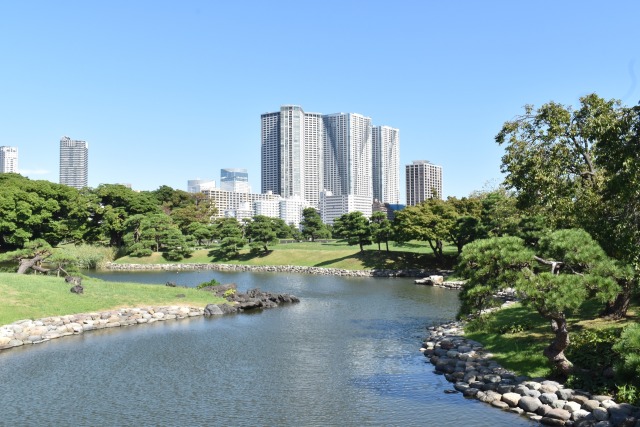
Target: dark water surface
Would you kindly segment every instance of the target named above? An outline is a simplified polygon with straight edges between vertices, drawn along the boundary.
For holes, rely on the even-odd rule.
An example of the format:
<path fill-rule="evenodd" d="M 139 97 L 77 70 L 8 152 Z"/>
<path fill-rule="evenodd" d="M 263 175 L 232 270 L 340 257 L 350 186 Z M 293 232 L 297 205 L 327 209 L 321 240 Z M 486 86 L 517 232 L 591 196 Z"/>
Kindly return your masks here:
<path fill-rule="evenodd" d="M 293 293 L 301 298 L 301 303 L 255 313 L 211 319 L 199 318 L 90 332 L 32 346 L 25 346 L 0 353 L 0 425 L 5 426 L 418 426 L 533 426 L 528 420 L 456 394 L 443 393 L 452 386 L 437 374 L 418 350 L 428 325 L 453 319 L 458 305 L 456 291 L 414 285 L 410 279 L 341 278 L 326 276 L 209 272 L 89 273 L 109 281 L 130 281 L 161 285 L 169 281 L 192 287 L 213 277 L 223 283 L 235 282 L 242 291 L 256 286 L 265 291 Z"/>

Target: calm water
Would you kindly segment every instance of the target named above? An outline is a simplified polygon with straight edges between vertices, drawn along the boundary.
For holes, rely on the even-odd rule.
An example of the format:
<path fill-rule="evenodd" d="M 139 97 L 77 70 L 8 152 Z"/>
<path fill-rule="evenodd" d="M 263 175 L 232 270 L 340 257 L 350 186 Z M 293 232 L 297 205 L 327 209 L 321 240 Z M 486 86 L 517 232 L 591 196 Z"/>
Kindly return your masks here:
<path fill-rule="evenodd" d="M 349 279 L 321 276 L 207 272 L 156 273 L 91 273 L 106 280 L 143 282 L 162 286 L 169 280 L 188 287 L 215 278 L 224 283 L 235 282 L 242 291 L 256 286 L 267 291 L 292 293 L 302 298 L 301 303 L 255 313 L 212 319 L 200 318 L 97 331 L 0 353 L 0 426 L 202 426 L 517 426 L 534 425 L 527 420 L 455 394 L 442 393 L 451 386 L 418 352 L 426 325 L 453 319 L 458 305 L 456 291 L 414 285 L 410 279 Z"/>

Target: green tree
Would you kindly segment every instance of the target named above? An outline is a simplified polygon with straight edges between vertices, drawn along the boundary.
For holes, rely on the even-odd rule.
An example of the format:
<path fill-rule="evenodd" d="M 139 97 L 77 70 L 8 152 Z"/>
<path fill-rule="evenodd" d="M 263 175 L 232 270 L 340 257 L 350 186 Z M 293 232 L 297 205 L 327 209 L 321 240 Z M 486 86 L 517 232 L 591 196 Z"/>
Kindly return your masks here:
<path fill-rule="evenodd" d="M 582 225 L 580 220 L 588 213 L 579 208 L 590 205 L 589 200 L 597 192 L 600 181 L 600 172 L 595 162 L 594 149 L 597 144 L 603 141 L 611 128 L 616 126 L 620 117 L 620 101 L 603 99 L 594 94 L 581 97 L 578 110 L 552 102 L 545 104 L 536 111 L 533 106 L 526 106 L 524 115 L 505 123 L 496 137 L 497 143 L 505 147 L 505 154 L 502 159 L 502 171 L 506 174 L 505 182 L 508 187 L 516 189 L 519 208 L 534 209 L 536 213 L 541 212 L 551 220 L 553 228 L 563 228 Z"/>
<path fill-rule="evenodd" d="M 207 225 L 197 222 L 195 222 L 190 224 L 187 228 L 187 234 L 193 237 L 201 247 L 205 241 L 209 241 L 213 238 L 214 232 L 213 225 Z"/>
<path fill-rule="evenodd" d="M 618 274 L 616 266 L 597 243 L 584 230 L 568 229 L 553 232 L 541 238 L 536 251 L 526 246 L 524 241 L 518 237 L 508 236 L 475 241 L 464 247 L 458 266 L 458 273 L 467 279 L 461 294 L 462 314 L 485 308 L 493 303 L 494 292 L 513 286 L 524 304 L 532 307 L 541 315 L 549 320 L 555 338 L 543 352 L 559 376 L 566 377 L 573 366 L 563 353 L 570 344 L 568 314 L 576 310 L 588 299 L 595 299 L 604 304 L 618 292 L 619 288 L 613 278 Z"/>
<path fill-rule="evenodd" d="M 311 207 L 303 209 L 302 220 L 300 223 L 302 235 L 307 239 L 310 239 L 313 243 L 318 238 L 329 237 L 329 233 L 318 212 L 315 208 Z"/>
<path fill-rule="evenodd" d="M 601 214 L 596 216 L 592 229 L 596 229 L 598 239 L 609 254 L 626 263 L 633 269 L 633 274 L 620 282 L 622 291 L 605 313 L 620 318 L 626 313 L 633 295 L 638 292 L 638 283 L 640 279 L 640 254 L 637 249 L 640 245 L 640 195 L 637 190 L 640 186 L 640 105 L 624 109 L 615 127 L 609 127 L 604 139 L 605 143 L 598 144 L 595 148 L 596 165 L 603 171 L 602 200 L 600 207 Z"/>
<path fill-rule="evenodd" d="M 247 239 L 249 239 L 252 252 L 257 252 L 262 249 L 264 253 L 268 252 L 268 246 L 276 244 L 278 240 L 273 224 L 272 218 L 261 215 L 257 215 L 252 218 L 252 221 L 247 224 L 245 235 Z"/>
<path fill-rule="evenodd" d="M 87 208 L 87 200 L 82 193 L 75 189 L 64 185 L 51 183 L 47 181 L 33 181 L 16 174 L 0 174 L 0 250 L 13 250 L 22 248 L 29 240 L 42 239 L 54 246 L 64 241 L 74 242 L 82 240 L 88 226 L 89 214 Z"/>
<path fill-rule="evenodd" d="M 444 260 L 443 248 L 445 239 L 450 238 L 450 232 L 454 225 L 457 217 L 454 207 L 439 199 L 431 199 L 414 206 L 409 206 L 396 213 L 394 222 L 395 236 L 398 241 L 420 240 L 428 242 L 437 260 L 442 261 Z"/>
<path fill-rule="evenodd" d="M 91 218 L 91 226 L 99 228 L 107 240 L 110 246 L 120 247 L 124 245 L 123 237 L 126 232 L 125 223 L 129 216 L 153 214 L 161 212 L 158 202 L 151 194 L 143 192 L 138 193 L 125 186 L 117 184 L 104 184 L 91 191 L 95 198 L 95 204 Z"/>
<path fill-rule="evenodd" d="M 214 238 L 217 238 L 221 242 L 217 252 L 222 259 L 231 259 L 237 257 L 240 251 L 246 243 L 246 241 L 243 236 L 244 231 L 240 223 L 234 218 L 222 218 L 214 221 Z"/>
<path fill-rule="evenodd" d="M 527 106 L 524 115 L 505 123 L 495 140 L 506 147 L 501 170 L 506 173 L 505 185 L 516 190 L 518 206 L 527 210 L 530 216 L 542 215 L 550 228 L 581 227 L 596 239 L 609 255 L 633 267 L 635 274 L 618 276 L 621 292 L 609 305 L 605 313 L 617 317 L 624 316 L 632 296 L 638 289 L 640 271 L 637 260 L 637 247 L 639 231 L 637 218 L 638 196 L 634 193 L 639 183 L 637 171 L 638 108 L 622 108 L 618 100 L 605 100 L 593 94 L 580 98 L 580 106 L 576 109 L 551 102 L 536 110 L 531 106 Z"/>
<path fill-rule="evenodd" d="M 364 245 L 371 244 L 371 229 L 369 225 L 369 221 L 360 211 L 355 211 L 343 215 L 340 217 L 334 220 L 334 233 L 350 245 L 359 245 L 361 253 L 364 250 Z"/>
<path fill-rule="evenodd" d="M 370 219 L 371 234 L 373 242 L 378 244 L 378 250 L 381 251 L 381 243 L 385 243 L 386 247 L 386 251 L 389 252 L 389 247 L 388 243 L 391 239 L 393 235 L 393 229 L 392 224 L 389 220 L 384 212 L 378 212 L 373 213 Z"/>

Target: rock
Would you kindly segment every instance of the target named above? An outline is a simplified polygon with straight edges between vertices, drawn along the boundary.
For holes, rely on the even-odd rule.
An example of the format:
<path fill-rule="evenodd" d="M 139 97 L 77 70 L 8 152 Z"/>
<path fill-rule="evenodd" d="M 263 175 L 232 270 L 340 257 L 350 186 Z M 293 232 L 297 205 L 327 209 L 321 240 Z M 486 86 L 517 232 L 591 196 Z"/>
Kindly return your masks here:
<path fill-rule="evenodd" d="M 544 425 L 553 426 L 563 426 L 566 424 L 565 421 L 552 418 L 545 416 L 541 418 L 540 423 Z"/>
<path fill-rule="evenodd" d="M 588 411 L 593 412 L 593 410 L 600 407 L 600 402 L 596 400 L 588 400 L 582 404 L 582 408 Z"/>
<path fill-rule="evenodd" d="M 209 304 L 205 307 L 204 311 L 204 315 L 207 316 L 216 316 L 223 315 L 224 313 L 220 307 L 218 305 L 214 304 Z"/>
<path fill-rule="evenodd" d="M 539 399 L 529 396 L 522 396 L 518 402 L 518 406 L 522 409 L 527 412 L 535 413 L 542 405 Z"/>
<path fill-rule="evenodd" d="M 506 403 L 511 407 L 517 407 L 519 401 L 522 396 L 520 394 L 514 393 L 506 393 L 502 395 L 502 401 Z"/>
<path fill-rule="evenodd" d="M 491 405 L 500 409 L 505 410 L 509 409 L 510 406 L 506 403 L 502 401 L 498 400 L 495 400 L 491 402 Z"/>
<path fill-rule="evenodd" d="M 556 401 L 558 400 L 558 396 L 553 392 L 545 392 L 547 393 L 543 393 L 538 397 L 543 404 L 547 404 L 551 405 Z"/>
<path fill-rule="evenodd" d="M 83 286 L 79 284 L 78 284 L 70 288 L 70 292 L 78 294 L 83 294 Z M 69 277 L 68 275 L 67 277 Z"/>
<path fill-rule="evenodd" d="M 78 276 L 66 276 L 65 279 L 64 279 L 66 283 L 70 283 L 76 285 L 81 285 L 82 283 L 82 278 Z"/>
<path fill-rule="evenodd" d="M 571 418 L 573 421 L 577 421 L 582 419 L 590 415 L 590 412 L 587 411 L 583 409 L 578 409 L 578 410 L 571 413 Z"/>
<path fill-rule="evenodd" d="M 557 395 L 559 399 L 566 400 L 571 400 L 571 398 L 573 395 L 573 390 L 571 389 L 560 389 L 556 391 L 556 395 Z"/>
<path fill-rule="evenodd" d="M 563 409 L 553 408 L 544 414 L 545 417 L 552 418 L 560 420 L 567 421 L 571 418 L 571 414 L 570 412 Z"/>
<path fill-rule="evenodd" d="M 581 409 L 581 405 L 577 402 L 570 401 L 566 402 L 563 408 L 564 409 L 571 413 L 576 412 L 576 411 Z"/>
<path fill-rule="evenodd" d="M 594 417 L 597 421 L 605 421 L 609 419 L 609 414 L 608 412 L 605 408 L 599 407 L 593 409 L 592 413 Z"/>

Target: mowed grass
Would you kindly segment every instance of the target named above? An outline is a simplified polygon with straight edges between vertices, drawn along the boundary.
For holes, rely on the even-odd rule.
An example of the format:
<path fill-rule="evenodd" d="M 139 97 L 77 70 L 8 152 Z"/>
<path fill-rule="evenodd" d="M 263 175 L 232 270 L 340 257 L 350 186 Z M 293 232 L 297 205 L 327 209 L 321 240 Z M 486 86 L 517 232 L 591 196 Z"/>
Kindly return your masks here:
<path fill-rule="evenodd" d="M 65 282 L 63 278 L 31 274 L 23 275 L 12 273 L 0 273 L 0 325 L 11 323 L 17 320 L 42 318 L 52 316 L 111 310 L 124 307 L 159 306 L 179 305 L 184 306 L 203 307 L 210 303 L 222 303 L 224 299 L 215 297 L 210 293 L 192 288 L 180 288 L 141 284 L 108 282 L 91 278 L 83 279 L 84 294 L 78 295 L 70 292 L 71 285 Z M 177 297 L 181 293 L 185 297 Z"/>
<path fill-rule="evenodd" d="M 390 241 L 388 253 L 383 243 L 379 251 L 377 245 L 371 245 L 365 246 L 364 251 L 360 253 L 359 246 L 350 246 L 343 242 L 335 242 L 307 242 L 280 244 L 270 247 L 268 252 L 255 255 L 250 253 L 248 249 L 243 249 L 237 259 L 225 260 L 217 257 L 216 248 L 193 251 L 193 255 L 178 262 L 183 263 L 222 263 L 252 265 L 290 265 L 307 266 L 353 270 L 374 269 L 440 268 L 450 268 L 453 262 L 452 258 L 456 252 L 455 248 L 450 246 L 445 247 L 447 262 L 440 266 L 436 261 L 427 242 L 413 242 L 400 245 Z M 123 257 L 116 260 L 117 263 L 152 264 L 160 264 L 173 263 L 164 259 L 161 253 L 155 253 L 148 257 Z"/>

